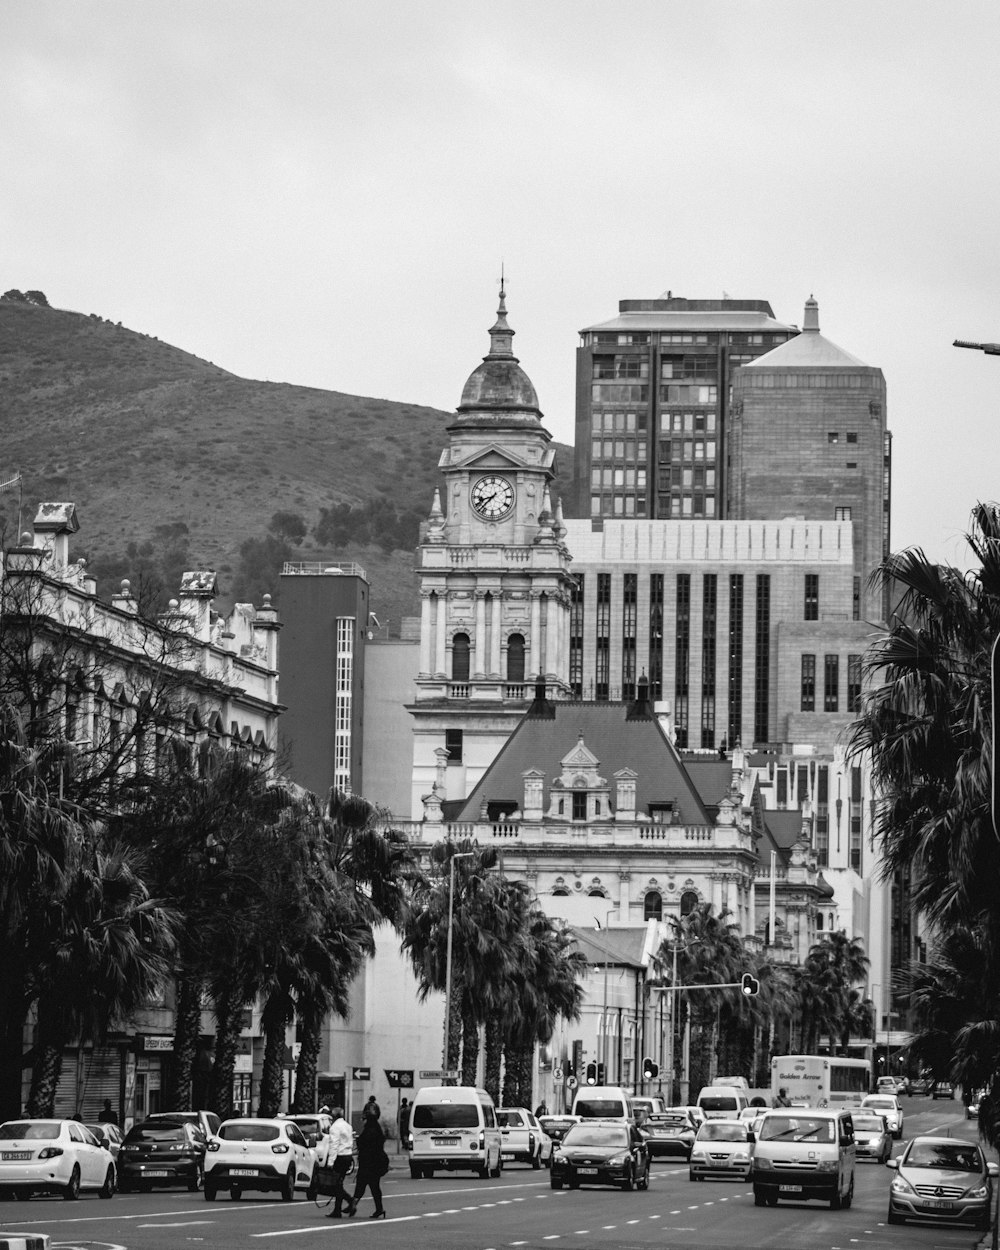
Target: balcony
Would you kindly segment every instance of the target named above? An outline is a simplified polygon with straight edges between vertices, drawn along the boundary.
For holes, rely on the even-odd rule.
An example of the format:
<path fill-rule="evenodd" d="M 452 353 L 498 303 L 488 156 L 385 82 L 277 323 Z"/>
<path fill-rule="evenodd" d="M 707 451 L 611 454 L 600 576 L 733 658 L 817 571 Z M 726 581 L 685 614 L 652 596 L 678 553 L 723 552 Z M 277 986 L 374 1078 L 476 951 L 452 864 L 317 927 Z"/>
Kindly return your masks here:
<path fill-rule="evenodd" d="M 590 824 L 569 822 L 510 820 L 435 823 L 389 818 L 385 826 L 406 834 L 413 844 L 426 844 L 445 839 L 454 841 L 471 840 L 484 844 L 489 842 L 520 845 L 526 850 L 544 847 L 608 849 L 654 847 L 658 853 L 670 851 L 752 851 L 751 833 L 735 827 L 669 825 L 646 821 L 609 821 Z"/>

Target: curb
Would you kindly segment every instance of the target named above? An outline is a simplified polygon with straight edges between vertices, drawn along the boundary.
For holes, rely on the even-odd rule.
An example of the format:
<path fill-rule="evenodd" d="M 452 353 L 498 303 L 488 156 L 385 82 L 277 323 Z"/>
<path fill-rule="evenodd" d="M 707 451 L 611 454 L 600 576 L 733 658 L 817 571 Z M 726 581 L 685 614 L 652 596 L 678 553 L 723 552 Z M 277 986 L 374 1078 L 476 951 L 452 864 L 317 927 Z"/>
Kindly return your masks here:
<path fill-rule="evenodd" d="M 44 1234 L 16 1234 L 0 1234 L 0 1250 L 48 1250 L 49 1244 L 49 1236 Z"/>

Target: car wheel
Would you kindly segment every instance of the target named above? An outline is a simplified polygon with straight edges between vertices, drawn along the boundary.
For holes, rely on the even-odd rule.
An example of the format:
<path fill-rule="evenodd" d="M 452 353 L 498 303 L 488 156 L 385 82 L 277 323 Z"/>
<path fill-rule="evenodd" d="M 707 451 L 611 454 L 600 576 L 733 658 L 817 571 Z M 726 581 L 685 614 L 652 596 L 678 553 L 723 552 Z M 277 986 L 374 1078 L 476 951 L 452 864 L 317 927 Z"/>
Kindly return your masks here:
<path fill-rule="evenodd" d="M 432 1167 L 424 1167 L 422 1170 L 422 1174 L 424 1178 L 430 1179 L 434 1177 L 435 1173 L 435 1169 Z"/>
<path fill-rule="evenodd" d="M 492 1172 L 487 1162 L 477 1168 L 476 1170 L 480 1179 L 487 1179 L 492 1176 Z"/>
<path fill-rule="evenodd" d="M 890 1209 L 887 1214 L 887 1224 L 901 1224 L 905 1223 L 905 1217 L 895 1212 Z"/>
<path fill-rule="evenodd" d="M 647 1191 L 649 1187 L 649 1171 L 648 1167 L 645 1173 L 641 1180 L 636 1180 L 636 1188 L 642 1191 Z"/>
<path fill-rule="evenodd" d="M 630 1192 L 634 1187 L 634 1171 L 630 1168 L 621 1182 L 620 1187 L 623 1192 Z"/>
<path fill-rule="evenodd" d="M 98 1192 L 99 1199 L 109 1199 L 113 1197 L 116 1191 L 116 1174 L 114 1166 L 112 1165 L 108 1167 L 104 1183 Z"/>
<path fill-rule="evenodd" d="M 209 1202 L 215 1202 L 217 1195 L 217 1190 L 215 1185 L 211 1184 L 206 1181 L 204 1187 L 204 1199 Z"/>
<path fill-rule="evenodd" d="M 80 1170 L 78 1165 L 74 1165 L 69 1181 L 63 1189 L 62 1193 L 63 1199 L 71 1201 L 78 1199 L 80 1191 L 80 1183 L 81 1177 Z"/>
<path fill-rule="evenodd" d="M 754 1185 L 753 1190 L 755 1207 L 764 1207 L 767 1201 L 765 1192 L 761 1186 Z"/>
<path fill-rule="evenodd" d="M 499 1155 L 498 1155 L 495 1167 L 489 1171 L 489 1176 L 496 1179 L 501 1177 L 503 1169 L 503 1162 Z"/>
<path fill-rule="evenodd" d="M 540 1154 L 536 1153 L 532 1158 L 531 1165 L 534 1170 L 539 1170 L 541 1166 Z"/>
<path fill-rule="evenodd" d="M 580 1188 L 580 1183 L 579 1179 L 573 1178 L 568 1181 L 568 1187 L 572 1190 L 576 1190 Z"/>
<path fill-rule="evenodd" d="M 242 1199 L 243 1193 L 241 1186 L 237 1185 L 231 1185 L 229 1192 L 231 1201 L 238 1201 Z"/>
<path fill-rule="evenodd" d="M 854 1180 L 852 1176 L 847 1193 L 842 1200 L 842 1209 L 849 1209 L 852 1205 L 854 1189 Z"/>
<path fill-rule="evenodd" d="M 199 1168 L 194 1177 L 189 1180 L 187 1187 L 189 1192 L 198 1192 L 202 1187 L 204 1180 L 203 1170 Z"/>
<path fill-rule="evenodd" d="M 290 1169 L 281 1188 L 281 1197 L 283 1202 L 290 1202 L 294 1200 L 295 1196 L 295 1170 L 294 1165 Z"/>
<path fill-rule="evenodd" d="M 988 1231 L 991 1226 L 991 1221 L 989 1209 L 987 1208 L 975 1223 L 975 1228 L 979 1231 Z"/>
<path fill-rule="evenodd" d="M 842 1200 L 839 1189 L 838 1187 L 830 1198 L 829 1201 L 829 1208 L 832 1210 L 840 1210 L 842 1206 Z"/>
<path fill-rule="evenodd" d="M 422 1169 L 410 1162 L 409 1168 L 411 1179 L 416 1180 L 422 1177 L 423 1173 Z"/>
<path fill-rule="evenodd" d="M 553 1190 L 561 1190 L 563 1187 L 563 1179 L 552 1176 L 550 1179 L 550 1188 Z"/>

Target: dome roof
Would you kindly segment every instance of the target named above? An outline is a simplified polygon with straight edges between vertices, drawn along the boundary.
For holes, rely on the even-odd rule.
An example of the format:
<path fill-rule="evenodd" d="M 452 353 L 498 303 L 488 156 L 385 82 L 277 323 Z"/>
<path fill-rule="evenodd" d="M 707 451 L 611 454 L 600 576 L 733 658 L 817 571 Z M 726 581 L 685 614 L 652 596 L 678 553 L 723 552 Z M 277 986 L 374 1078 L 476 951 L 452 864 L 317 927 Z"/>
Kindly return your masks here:
<path fill-rule="evenodd" d="M 537 424 L 541 415 L 535 388 L 512 352 L 513 331 L 506 321 L 505 293 L 502 285 L 497 320 L 490 330 L 490 352 L 468 378 L 463 389 L 457 424 L 501 423 L 506 424 Z"/>

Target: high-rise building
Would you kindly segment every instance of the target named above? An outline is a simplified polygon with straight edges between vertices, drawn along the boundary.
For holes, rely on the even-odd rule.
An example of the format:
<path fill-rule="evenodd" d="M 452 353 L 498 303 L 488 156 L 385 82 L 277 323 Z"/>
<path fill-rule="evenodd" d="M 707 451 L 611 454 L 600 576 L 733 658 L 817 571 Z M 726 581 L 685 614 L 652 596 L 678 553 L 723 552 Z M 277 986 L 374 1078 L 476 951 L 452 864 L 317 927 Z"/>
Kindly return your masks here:
<path fill-rule="evenodd" d="M 618 317 L 583 329 L 577 354 L 575 458 L 575 515 L 582 517 L 626 517 L 712 520 L 727 518 L 729 395 L 734 371 L 798 334 L 797 327 L 777 321 L 767 300 L 700 300 L 675 297 L 670 291 L 657 300 L 620 300 Z"/>

